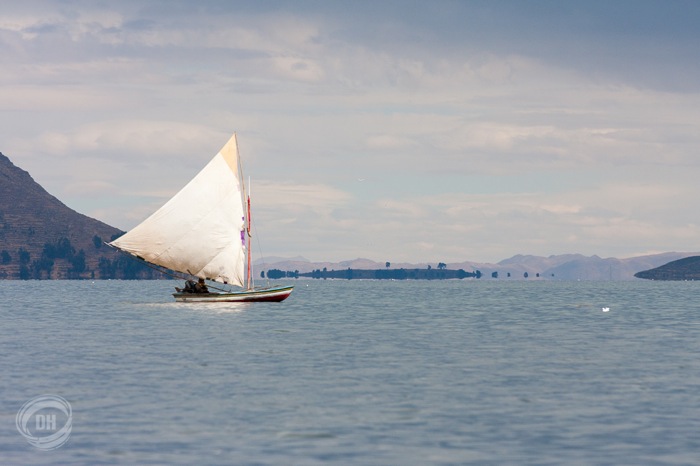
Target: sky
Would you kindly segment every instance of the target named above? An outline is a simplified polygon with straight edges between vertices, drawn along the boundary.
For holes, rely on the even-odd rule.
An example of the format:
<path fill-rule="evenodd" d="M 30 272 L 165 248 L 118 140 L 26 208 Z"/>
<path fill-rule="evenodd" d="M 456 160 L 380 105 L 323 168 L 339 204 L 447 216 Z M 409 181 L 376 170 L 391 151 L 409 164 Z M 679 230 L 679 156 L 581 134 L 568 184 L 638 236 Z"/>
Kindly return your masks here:
<path fill-rule="evenodd" d="M 124 230 L 134 227 L 188 182 L 236 132 L 246 175 L 251 177 L 256 252 L 271 257 L 302 257 L 314 261 L 341 261 L 359 257 L 392 262 L 496 262 L 517 254 L 549 255 L 575 253 L 621 258 L 662 252 L 700 250 L 700 27 L 700 2 L 673 0 L 391 1 L 164 1 L 27 1 L 2 1 L 0 20 L 0 150 L 69 207 Z"/>

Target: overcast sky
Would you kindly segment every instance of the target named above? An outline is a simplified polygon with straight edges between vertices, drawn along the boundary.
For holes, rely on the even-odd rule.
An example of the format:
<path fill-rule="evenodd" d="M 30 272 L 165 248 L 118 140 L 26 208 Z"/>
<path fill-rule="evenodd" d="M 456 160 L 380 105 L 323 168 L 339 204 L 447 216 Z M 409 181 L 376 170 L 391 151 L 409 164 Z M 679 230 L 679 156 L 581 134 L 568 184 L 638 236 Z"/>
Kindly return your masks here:
<path fill-rule="evenodd" d="M 70 207 L 124 230 L 132 228 L 188 182 L 236 131 L 246 174 L 252 177 L 254 220 L 260 248 L 267 256 L 303 256 L 313 261 L 363 258 L 397 262 L 498 261 L 519 253 L 542 255 L 573 253 L 619 258 L 664 251 L 700 251 L 700 2 L 664 0 L 546 1 L 192 1 L 35 1 L 3 2 L 0 12 L 0 151 Z"/>

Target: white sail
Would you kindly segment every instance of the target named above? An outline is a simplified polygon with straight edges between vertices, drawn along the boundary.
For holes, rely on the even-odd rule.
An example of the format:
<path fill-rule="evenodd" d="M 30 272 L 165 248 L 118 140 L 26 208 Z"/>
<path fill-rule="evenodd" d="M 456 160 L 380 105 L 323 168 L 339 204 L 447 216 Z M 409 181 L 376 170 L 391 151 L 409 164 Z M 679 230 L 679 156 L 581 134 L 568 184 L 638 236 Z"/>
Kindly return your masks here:
<path fill-rule="evenodd" d="M 135 228 L 109 244 L 144 259 L 148 262 L 173 270 L 220 282 L 241 286 L 245 284 L 244 264 L 246 259 L 245 218 L 243 199 L 243 185 L 240 170 L 236 138 L 235 133 L 217 155 L 192 180 L 164 205 Z"/>

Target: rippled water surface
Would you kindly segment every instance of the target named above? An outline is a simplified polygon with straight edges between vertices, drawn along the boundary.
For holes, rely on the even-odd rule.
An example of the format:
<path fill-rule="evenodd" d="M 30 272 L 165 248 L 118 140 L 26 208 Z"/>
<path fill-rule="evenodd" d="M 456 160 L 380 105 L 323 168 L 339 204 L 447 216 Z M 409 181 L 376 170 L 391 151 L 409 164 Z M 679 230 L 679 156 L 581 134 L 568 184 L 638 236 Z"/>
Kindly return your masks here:
<path fill-rule="evenodd" d="M 582 282 L 479 280 L 451 281 L 297 281 L 293 295 L 285 303 L 207 304 L 174 303 L 170 294 L 175 282 L 66 281 L 0 282 L 0 464 L 374 464 L 539 464 L 700 464 L 700 282 Z M 73 417 L 70 441 L 53 451 L 32 448 L 17 430 L 14 417 L 25 402 L 41 394 L 58 394 L 71 404 Z"/>

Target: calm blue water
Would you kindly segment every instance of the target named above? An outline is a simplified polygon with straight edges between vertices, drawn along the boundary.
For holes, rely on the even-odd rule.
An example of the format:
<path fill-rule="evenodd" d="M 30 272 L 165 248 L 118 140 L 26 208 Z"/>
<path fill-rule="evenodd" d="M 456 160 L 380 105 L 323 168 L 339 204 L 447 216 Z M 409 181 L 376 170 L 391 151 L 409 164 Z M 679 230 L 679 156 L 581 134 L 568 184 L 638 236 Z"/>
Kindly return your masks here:
<path fill-rule="evenodd" d="M 195 305 L 174 303 L 170 295 L 174 282 L 65 281 L 0 282 L 0 464 L 185 464 L 387 464 L 559 465 L 564 464 L 700 464 L 700 282 L 579 282 L 473 281 L 302 281 L 285 303 Z M 69 442 L 53 451 L 40 451 L 29 445 L 15 428 L 15 416 L 24 402 L 43 394 L 56 394 L 71 402 L 74 426 Z"/>

